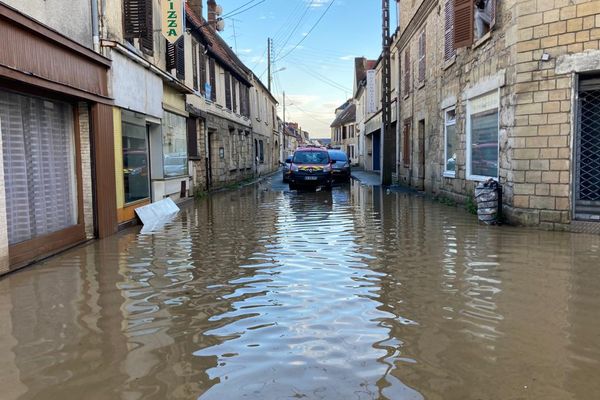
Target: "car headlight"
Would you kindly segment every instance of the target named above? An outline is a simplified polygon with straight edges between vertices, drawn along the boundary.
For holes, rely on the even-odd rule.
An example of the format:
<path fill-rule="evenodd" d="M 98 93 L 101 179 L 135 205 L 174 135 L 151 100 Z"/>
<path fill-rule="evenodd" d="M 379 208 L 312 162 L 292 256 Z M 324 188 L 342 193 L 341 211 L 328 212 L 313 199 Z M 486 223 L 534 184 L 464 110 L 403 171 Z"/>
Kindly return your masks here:
<path fill-rule="evenodd" d="M 290 167 L 290 170 L 294 172 L 297 172 L 298 170 L 298 166 L 294 164 L 293 163 Z"/>
<path fill-rule="evenodd" d="M 331 164 L 327 164 L 329 165 L 324 166 L 323 171 L 327 173 L 327 172 L 331 172 L 332 171 L 332 167 Z"/>

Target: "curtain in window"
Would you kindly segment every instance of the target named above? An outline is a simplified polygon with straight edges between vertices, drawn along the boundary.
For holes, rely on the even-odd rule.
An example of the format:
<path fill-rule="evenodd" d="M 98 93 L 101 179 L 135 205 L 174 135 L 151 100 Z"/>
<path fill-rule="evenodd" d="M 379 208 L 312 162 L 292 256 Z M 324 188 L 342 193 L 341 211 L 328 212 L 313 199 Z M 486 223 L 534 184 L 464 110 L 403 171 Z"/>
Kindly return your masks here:
<path fill-rule="evenodd" d="M 64 103 L 10 93 L 0 91 L 0 130 L 2 135 L 9 244 L 15 244 L 64 229 L 77 223 L 77 204 L 72 106 Z"/>

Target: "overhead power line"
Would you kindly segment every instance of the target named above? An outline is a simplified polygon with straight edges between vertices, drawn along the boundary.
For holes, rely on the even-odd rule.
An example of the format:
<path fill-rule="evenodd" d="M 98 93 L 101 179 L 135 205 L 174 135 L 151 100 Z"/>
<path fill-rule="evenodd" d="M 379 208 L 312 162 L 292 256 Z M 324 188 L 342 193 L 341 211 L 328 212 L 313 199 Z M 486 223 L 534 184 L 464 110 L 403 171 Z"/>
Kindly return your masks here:
<path fill-rule="evenodd" d="M 313 31 L 319 24 L 325 16 L 336 0 L 331 0 L 331 1 L 320 17 L 306 34 L 296 45 L 282 56 L 277 59 L 278 61 L 283 59 L 286 57 L 299 47 L 310 35 Z"/>
<path fill-rule="evenodd" d="M 281 47 L 281 49 L 278 53 L 275 58 L 277 58 L 285 48 L 285 47 L 289 42 L 296 31 L 304 19 L 308 12 L 312 6 L 315 0 L 311 0 L 307 5 L 304 12 L 298 20 L 298 21 L 292 30 L 287 37 L 285 41 Z"/>
<path fill-rule="evenodd" d="M 221 17 L 221 19 L 224 19 L 231 18 L 240 14 L 248 11 L 252 9 L 265 2 L 267 0 L 261 0 L 261 1 L 246 8 L 234 13 L 233 11 Z M 252 0 L 255 1 L 257 0 Z"/>

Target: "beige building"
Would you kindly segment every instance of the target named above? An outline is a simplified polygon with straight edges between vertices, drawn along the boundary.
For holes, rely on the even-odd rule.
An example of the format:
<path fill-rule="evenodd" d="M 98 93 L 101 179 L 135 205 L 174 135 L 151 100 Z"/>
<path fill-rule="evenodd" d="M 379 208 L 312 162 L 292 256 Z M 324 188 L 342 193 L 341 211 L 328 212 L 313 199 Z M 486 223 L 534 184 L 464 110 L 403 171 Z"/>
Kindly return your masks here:
<path fill-rule="evenodd" d="M 400 106 L 397 174 L 401 182 L 429 192 L 462 200 L 471 195 L 477 183 L 490 178 L 499 180 L 504 189 L 503 201 L 509 221 L 553 229 L 598 230 L 600 218 L 600 111 L 597 105 L 600 99 L 600 1 L 517 1 L 487 0 L 482 10 L 469 0 L 399 1 L 400 26 L 393 45 L 400 59 Z"/>
<path fill-rule="evenodd" d="M 331 126 L 331 146 L 339 149 L 345 152 L 352 162 L 355 164 L 358 153 L 358 144 L 359 140 L 356 125 L 356 112 L 357 106 L 353 99 L 350 99 L 335 110 L 336 117 Z"/>

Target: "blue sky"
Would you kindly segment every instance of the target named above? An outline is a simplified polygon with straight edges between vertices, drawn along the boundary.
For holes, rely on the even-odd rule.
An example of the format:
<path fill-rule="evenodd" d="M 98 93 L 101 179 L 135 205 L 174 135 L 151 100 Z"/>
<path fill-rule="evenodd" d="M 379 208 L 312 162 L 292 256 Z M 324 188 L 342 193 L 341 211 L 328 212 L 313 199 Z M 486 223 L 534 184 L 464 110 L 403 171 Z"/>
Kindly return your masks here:
<path fill-rule="evenodd" d="M 268 36 L 274 39 L 275 70 L 286 68 L 274 74 L 272 90 L 280 103 L 279 114 L 282 118 L 282 91 L 286 92 L 286 120 L 297 122 L 314 137 L 330 137 L 329 125 L 333 121 L 335 108 L 352 96 L 354 57 L 359 56 L 376 59 L 381 50 L 381 2 L 377 0 L 336 0 L 310 35 L 306 36 L 311 28 L 322 15 L 332 0 L 256 0 L 248 6 L 257 6 L 228 19 L 226 15 L 250 0 L 216 0 L 223 9 L 223 16 L 226 21 L 226 29 L 220 34 L 237 53 L 244 63 L 267 83 L 267 64 L 266 49 Z M 294 50 L 289 53 L 306 35 L 305 40 Z"/>

